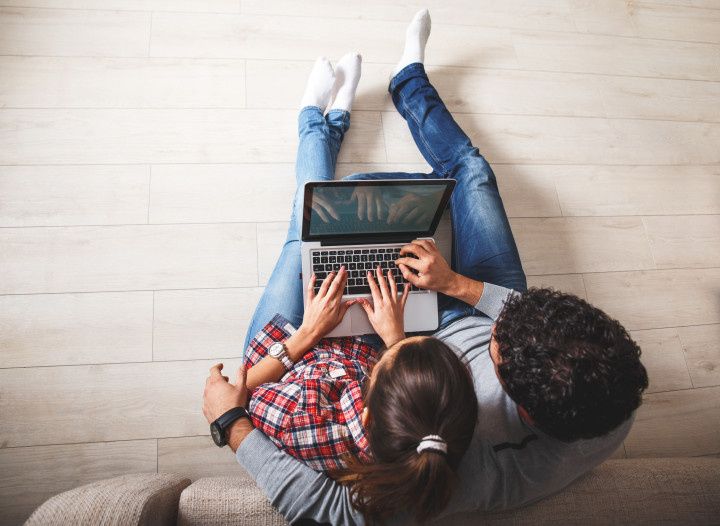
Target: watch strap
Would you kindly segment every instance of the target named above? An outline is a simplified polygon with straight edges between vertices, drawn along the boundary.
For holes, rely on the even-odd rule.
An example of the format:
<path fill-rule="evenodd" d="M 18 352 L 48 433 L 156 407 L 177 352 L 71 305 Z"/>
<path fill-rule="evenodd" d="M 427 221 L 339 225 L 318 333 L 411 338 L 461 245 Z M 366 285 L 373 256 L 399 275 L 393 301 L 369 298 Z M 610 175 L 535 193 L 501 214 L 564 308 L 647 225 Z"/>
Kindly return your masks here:
<path fill-rule="evenodd" d="M 294 366 L 294 362 L 290 359 L 286 351 L 286 353 L 279 357 L 279 359 L 288 372 Z"/>
<path fill-rule="evenodd" d="M 214 421 L 221 429 L 224 433 L 229 426 L 235 421 L 240 418 L 246 417 L 249 418 L 251 417 L 245 408 L 240 406 L 229 410 Z"/>

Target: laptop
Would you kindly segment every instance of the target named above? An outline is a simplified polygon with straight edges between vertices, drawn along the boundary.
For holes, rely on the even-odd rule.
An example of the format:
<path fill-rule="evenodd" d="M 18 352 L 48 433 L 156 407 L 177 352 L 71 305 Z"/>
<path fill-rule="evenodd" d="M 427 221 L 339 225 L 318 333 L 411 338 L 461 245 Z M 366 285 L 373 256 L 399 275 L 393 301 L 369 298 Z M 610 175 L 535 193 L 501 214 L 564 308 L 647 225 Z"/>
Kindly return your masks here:
<path fill-rule="evenodd" d="M 455 185 L 455 180 L 450 179 L 393 180 L 339 181 L 311 182 L 305 183 L 302 229 L 302 274 L 304 301 L 307 295 L 307 287 L 312 274 L 316 274 L 315 290 L 330 273 L 345 265 L 349 275 L 343 300 L 371 296 L 365 273 L 380 265 L 385 273 L 392 271 L 400 291 L 406 281 L 394 263 L 402 246 L 417 238 L 432 239 Z M 406 333 L 436 330 L 439 324 L 437 293 L 412 286 L 404 311 Z M 356 304 L 349 309 L 343 320 L 328 336 L 350 336 L 375 333 L 362 307 Z"/>

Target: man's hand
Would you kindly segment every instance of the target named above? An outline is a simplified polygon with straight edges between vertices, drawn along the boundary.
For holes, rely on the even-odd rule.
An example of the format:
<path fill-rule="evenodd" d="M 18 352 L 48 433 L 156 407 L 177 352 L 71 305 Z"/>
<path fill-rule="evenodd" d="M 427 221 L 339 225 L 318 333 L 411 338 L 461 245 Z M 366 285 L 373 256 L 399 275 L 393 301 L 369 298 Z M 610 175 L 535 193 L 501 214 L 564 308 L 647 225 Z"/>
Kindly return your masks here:
<path fill-rule="evenodd" d="M 203 397 L 203 413 L 209 424 L 213 422 L 227 411 L 239 406 L 247 407 L 248 395 L 246 387 L 246 370 L 243 365 L 238 369 L 237 385 L 230 384 L 228 377 L 222 375 L 223 364 L 219 363 L 210 368 L 210 377 L 207 378 Z M 226 438 L 231 450 L 236 451 L 240 444 L 253 428 L 252 423 L 246 418 L 240 418 L 231 425 L 226 432 Z"/>
<path fill-rule="evenodd" d="M 415 240 L 401 248 L 400 255 L 403 256 L 394 261 L 407 281 L 420 288 L 432 290 L 447 294 L 452 288 L 458 275 L 453 271 L 443 257 L 434 243 L 430 240 Z M 407 257 L 410 253 L 416 258 Z"/>
<path fill-rule="evenodd" d="M 435 209 L 432 205 L 432 201 L 426 197 L 421 196 L 411 193 L 407 193 L 392 206 L 388 214 L 387 224 L 391 225 L 400 223 L 405 224 L 421 224 L 428 223 L 434 215 Z"/>
<path fill-rule="evenodd" d="M 400 297 L 398 297 L 397 283 L 389 270 L 386 280 L 379 265 L 376 270 L 377 284 L 371 271 L 367 271 L 367 279 L 372 295 L 372 304 L 366 299 L 361 299 L 360 303 L 365 311 L 372 326 L 388 348 L 405 338 L 404 327 L 404 308 L 409 294 L 410 286 L 406 284 Z"/>
<path fill-rule="evenodd" d="M 343 264 L 337 273 L 331 272 L 322 283 L 317 293 L 313 290 L 317 279 L 314 273 L 309 281 L 303 319 L 301 327 L 303 333 L 311 334 L 314 343 L 331 331 L 341 322 L 349 307 L 354 304 L 356 300 L 341 301 L 344 293 L 347 280 L 347 272 Z"/>
<path fill-rule="evenodd" d="M 210 376 L 207 378 L 203 398 L 203 412 L 209 424 L 229 410 L 239 406 L 246 407 L 248 395 L 245 383 L 246 377 L 246 371 L 245 367 L 240 367 L 238 371 L 238 377 L 236 385 L 229 383 L 229 378 L 221 373 L 224 364 L 220 363 L 210 368 Z"/>
<path fill-rule="evenodd" d="M 480 299 L 484 289 L 484 283 L 461 275 L 453 271 L 440 253 L 435 244 L 430 240 L 415 240 L 403 247 L 400 252 L 401 256 L 413 255 L 417 258 L 405 257 L 398 258 L 396 262 L 406 280 L 419 288 L 433 290 L 458 299 L 474 307 Z"/>

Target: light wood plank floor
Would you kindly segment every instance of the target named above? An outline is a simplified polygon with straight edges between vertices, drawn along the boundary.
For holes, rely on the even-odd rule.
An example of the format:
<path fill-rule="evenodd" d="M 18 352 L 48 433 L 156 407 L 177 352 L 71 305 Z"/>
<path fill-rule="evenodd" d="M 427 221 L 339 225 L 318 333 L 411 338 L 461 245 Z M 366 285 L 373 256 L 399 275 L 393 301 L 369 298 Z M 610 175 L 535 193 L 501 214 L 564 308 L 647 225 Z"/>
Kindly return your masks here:
<path fill-rule="evenodd" d="M 531 285 L 556 287 L 586 298 L 622 320 L 643 348 L 652 384 L 620 457 L 720 455 L 720 0 L 507 0 L 430 0 L 423 2 L 305 0 L 0 0 L 0 524 L 19 524 L 39 502 L 60 491 L 104 477 L 139 471 L 180 472 L 193 477 L 241 473 L 229 453 L 211 445 L 200 409 L 202 381 L 210 364 L 219 359 L 235 367 L 247 323 L 283 240 L 292 196 L 297 106 L 312 60 L 321 53 L 335 60 L 348 50 L 360 50 L 366 58 L 352 125 L 341 154 L 338 177 L 355 171 L 425 169 L 409 134 L 387 97 L 386 82 L 402 45 L 405 24 L 419 7 L 430 7 L 434 23 L 426 60 L 430 76 L 463 126 L 494 166 Z"/>

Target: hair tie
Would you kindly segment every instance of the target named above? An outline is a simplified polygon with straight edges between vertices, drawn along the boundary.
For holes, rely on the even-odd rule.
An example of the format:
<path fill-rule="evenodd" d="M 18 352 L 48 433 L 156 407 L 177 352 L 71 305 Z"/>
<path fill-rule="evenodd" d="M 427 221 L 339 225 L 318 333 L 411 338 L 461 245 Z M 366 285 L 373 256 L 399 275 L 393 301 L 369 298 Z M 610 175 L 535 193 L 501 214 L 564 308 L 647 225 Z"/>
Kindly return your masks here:
<path fill-rule="evenodd" d="M 428 435 L 423 438 L 418 445 L 416 450 L 418 454 L 419 454 L 426 450 L 430 450 L 440 452 L 447 455 L 447 443 L 438 435 Z"/>

